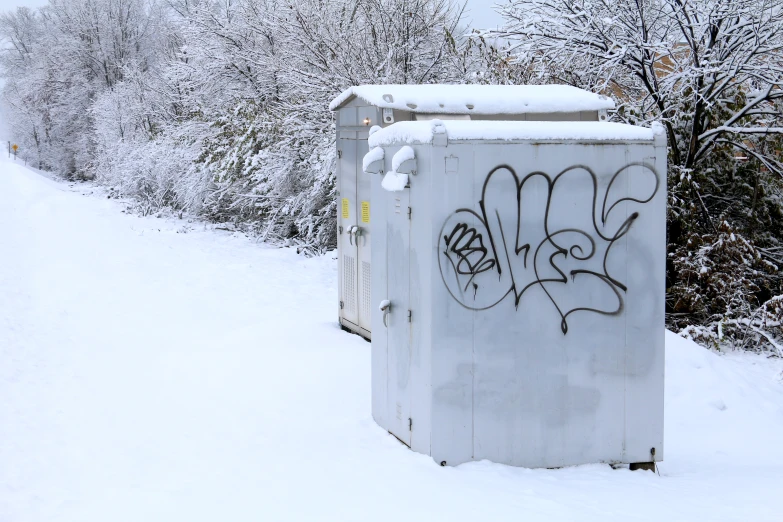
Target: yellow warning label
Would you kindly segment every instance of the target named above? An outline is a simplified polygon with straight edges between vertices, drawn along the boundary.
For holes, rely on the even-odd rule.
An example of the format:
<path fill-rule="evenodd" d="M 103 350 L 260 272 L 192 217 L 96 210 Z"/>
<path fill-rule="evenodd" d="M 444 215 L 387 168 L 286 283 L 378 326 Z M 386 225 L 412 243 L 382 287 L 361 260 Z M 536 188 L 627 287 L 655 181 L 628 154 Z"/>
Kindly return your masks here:
<path fill-rule="evenodd" d="M 362 201 L 361 204 L 361 219 L 363 223 L 370 223 L 370 203 L 367 201 Z"/>
<path fill-rule="evenodd" d="M 349 219 L 350 217 L 350 203 L 348 198 L 342 198 L 341 204 L 342 210 L 342 218 L 345 219 Z"/>

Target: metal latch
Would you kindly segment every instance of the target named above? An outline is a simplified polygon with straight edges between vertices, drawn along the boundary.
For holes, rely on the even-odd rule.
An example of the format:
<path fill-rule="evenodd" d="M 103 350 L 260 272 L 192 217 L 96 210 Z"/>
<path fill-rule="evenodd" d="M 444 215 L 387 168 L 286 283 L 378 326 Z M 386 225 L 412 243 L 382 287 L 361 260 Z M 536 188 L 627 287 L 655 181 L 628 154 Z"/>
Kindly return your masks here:
<path fill-rule="evenodd" d="M 407 315 L 408 321 L 409 323 L 412 322 L 412 311 L 410 310 L 408 310 Z"/>

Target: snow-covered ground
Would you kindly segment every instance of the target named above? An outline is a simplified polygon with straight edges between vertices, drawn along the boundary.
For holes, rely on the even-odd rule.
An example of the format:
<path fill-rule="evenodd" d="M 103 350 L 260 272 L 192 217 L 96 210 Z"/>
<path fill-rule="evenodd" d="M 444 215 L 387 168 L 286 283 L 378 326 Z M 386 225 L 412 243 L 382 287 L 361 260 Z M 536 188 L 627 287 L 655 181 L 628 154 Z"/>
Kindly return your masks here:
<path fill-rule="evenodd" d="M 746 354 L 715 355 L 672 334 L 667 334 L 665 459 L 658 474 L 592 465 L 555 470 L 519 469 L 483 462 L 442 469 L 429 458 L 412 453 L 374 424 L 370 415 L 370 345 L 336 327 L 336 263 L 332 256 L 310 259 L 184 221 L 123 215 L 121 204 L 83 186 L 57 182 L 3 159 L 0 165 L 0 522 L 72 521 L 76 522 L 409 521 L 591 520 L 783 521 L 779 496 L 783 480 L 783 362 Z"/>

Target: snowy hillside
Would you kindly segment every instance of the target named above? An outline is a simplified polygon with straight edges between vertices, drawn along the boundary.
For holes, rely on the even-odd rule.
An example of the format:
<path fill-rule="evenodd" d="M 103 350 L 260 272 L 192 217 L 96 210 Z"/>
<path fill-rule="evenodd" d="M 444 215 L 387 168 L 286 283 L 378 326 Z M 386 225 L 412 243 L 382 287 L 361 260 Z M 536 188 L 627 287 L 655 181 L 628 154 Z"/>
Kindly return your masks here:
<path fill-rule="evenodd" d="M 667 335 L 665 459 L 658 474 L 593 465 L 555 470 L 516 469 L 484 462 L 442 469 L 429 458 L 412 453 L 374 424 L 370 416 L 370 345 L 336 326 L 336 263 L 332 256 L 310 259 L 185 221 L 123 215 L 121 204 L 86 186 L 55 182 L 3 158 L 0 169 L 0 522 L 72 521 L 77 522 L 319 521 L 680 520 L 781 521 L 779 493 L 783 478 L 783 362 L 742 353 L 718 356 L 672 334 Z"/>

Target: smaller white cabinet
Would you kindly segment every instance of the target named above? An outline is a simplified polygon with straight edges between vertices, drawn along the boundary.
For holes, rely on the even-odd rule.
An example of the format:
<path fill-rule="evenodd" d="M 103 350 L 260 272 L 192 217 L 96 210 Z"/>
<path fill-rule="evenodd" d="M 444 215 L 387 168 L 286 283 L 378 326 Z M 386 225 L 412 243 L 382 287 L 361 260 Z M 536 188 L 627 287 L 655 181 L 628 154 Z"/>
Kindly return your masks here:
<path fill-rule="evenodd" d="M 606 117 L 606 110 L 615 107 L 610 99 L 572 87 L 562 86 L 412 85 L 363 85 L 349 88 L 333 101 L 330 107 L 336 114 L 337 154 L 337 238 L 339 273 L 339 321 L 343 327 L 370 339 L 371 333 L 371 310 L 377 303 L 370 293 L 371 268 L 371 218 L 375 211 L 371 203 L 371 176 L 363 172 L 363 158 L 369 149 L 367 143 L 370 129 L 375 126 L 386 127 L 395 123 L 421 119 L 441 118 L 463 120 L 492 120 L 597 121 Z M 410 165 L 401 165 L 400 169 L 410 169 Z"/>

